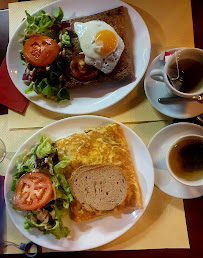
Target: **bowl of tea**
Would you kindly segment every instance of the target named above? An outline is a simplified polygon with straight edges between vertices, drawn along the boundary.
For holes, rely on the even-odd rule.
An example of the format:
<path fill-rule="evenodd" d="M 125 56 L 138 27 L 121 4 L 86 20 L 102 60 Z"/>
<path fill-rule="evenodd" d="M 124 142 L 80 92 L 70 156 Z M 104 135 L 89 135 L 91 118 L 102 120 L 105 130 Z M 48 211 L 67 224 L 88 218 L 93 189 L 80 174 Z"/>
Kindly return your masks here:
<path fill-rule="evenodd" d="M 183 184 L 191 186 L 203 186 L 203 136 L 197 135 L 187 135 L 180 138 L 173 143 L 169 149 L 166 158 L 167 167 L 171 175 L 178 181 Z"/>

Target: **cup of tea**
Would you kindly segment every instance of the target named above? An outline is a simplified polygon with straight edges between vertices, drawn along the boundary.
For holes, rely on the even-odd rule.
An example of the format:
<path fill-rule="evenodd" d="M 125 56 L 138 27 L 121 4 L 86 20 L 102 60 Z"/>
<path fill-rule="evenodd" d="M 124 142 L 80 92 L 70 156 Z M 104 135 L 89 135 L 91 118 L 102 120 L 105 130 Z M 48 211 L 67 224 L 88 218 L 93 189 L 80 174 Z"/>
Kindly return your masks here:
<path fill-rule="evenodd" d="M 166 160 L 167 167 L 171 175 L 178 181 L 183 184 L 190 186 L 203 186 L 203 135 L 191 135 L 193 134 L 181 137 L 174 142 L 172 144 L 167 153 Z"/>
<path fill-rule="evenodd" d="M 150 72 L 151 78 L 158 81 L 164 82 L 171 93 L 180 97 L 191 98 L 198 96 L 203 94 L 203 50 L 196 48 L 183 48 L 174 52 L 168 59 L 163 69 L 155 69 Z"/>

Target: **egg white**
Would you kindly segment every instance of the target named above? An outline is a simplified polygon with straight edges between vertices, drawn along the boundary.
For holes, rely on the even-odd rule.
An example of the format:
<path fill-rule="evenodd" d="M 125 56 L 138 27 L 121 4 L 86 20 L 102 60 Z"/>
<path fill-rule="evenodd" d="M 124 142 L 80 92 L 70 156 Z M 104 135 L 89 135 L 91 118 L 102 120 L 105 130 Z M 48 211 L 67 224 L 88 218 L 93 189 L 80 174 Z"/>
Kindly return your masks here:
<path fill-rule="evenodd" d="M 125 47 L 123 41 L 113 28 L 108 24 L 104 21 L 94 20 L 95 21 L 90 21 L 85 23 L 77 22 L 74 23 L 74 30 L 78 37 L 79 38 L 80 46 L 85 56 L 85 61 L 88 65 L 92 65 L 106 74 L 110 73 L 115 67 L 116 66 Z M 97 33 L 102 30 L 108 30 L 114 33 L 116 37 L 117 41 L 117 44 L 115 48 L 112 52 L 106 54 L 100 53 L 100 47 L 95 44 L 95 38 Z"/>

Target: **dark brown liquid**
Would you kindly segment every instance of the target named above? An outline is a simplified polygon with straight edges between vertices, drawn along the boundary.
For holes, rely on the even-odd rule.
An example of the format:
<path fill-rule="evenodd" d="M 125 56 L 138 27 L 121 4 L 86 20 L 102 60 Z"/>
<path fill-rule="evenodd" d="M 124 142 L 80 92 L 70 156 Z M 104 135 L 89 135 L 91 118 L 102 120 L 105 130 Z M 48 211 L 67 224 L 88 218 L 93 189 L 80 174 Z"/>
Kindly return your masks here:
<path fill-rule="evenodd" d="M 179 90 L 180 91 L 184 93 L 192 93 L 196 92 L 201 89 L 202 86 L 203 88 L 203 62 L 197 61 L 190 59 L 183 59 L 178 61 L 179 74 L 179 78 L 177 80 L 171 79 L 174 78 L 174 74 L 172 76 L 170 73 L 170 69 L 173 69 L 173 74 L 175 69 L 177 72 L 177 64 L 175 63 L 172 64 L 169 69 L 169 74 L 168 74 L 170 81 L 174 87 L 180 80 L 182 83 L 182 85 Z M 177 75 L 178 77 L 178 72 Z"/>
<path fill-rule="evenodd" d="M 192 137 L 190 138 L 186 138 L 179 141 L 174 145 L 169 155 L 169 162 L 171 169 L 176 176 L 183 179 L 190 180 L 188 181 L 197 180 L 203 178 L 203 139 L 200 140 L 200 139 L 196 137 Z"/>

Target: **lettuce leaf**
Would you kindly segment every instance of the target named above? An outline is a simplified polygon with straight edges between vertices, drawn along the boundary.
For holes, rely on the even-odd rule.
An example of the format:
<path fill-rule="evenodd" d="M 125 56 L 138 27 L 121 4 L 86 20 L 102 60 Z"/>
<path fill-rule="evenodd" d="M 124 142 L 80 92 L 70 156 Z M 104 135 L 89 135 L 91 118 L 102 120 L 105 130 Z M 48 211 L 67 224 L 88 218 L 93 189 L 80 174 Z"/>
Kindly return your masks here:
<path fill-rule="evenodd" d="M 50 69 L 47 71 L 41 71 L 35 81 L 31 83 L 25 91 L 26 94 L 30 93 L 33 90 L 40 94 L 43 94 L 45 97 L 54 99 L 58 102 L 60 102 L 64 100 L 69 100 L 70 98 L 69 92 L 65 86 L 65 80 L 60 80 L 60 76 L 61 77 L 63 78 L 63 74 L 65 70 L 65 65 L 64 61 L 61 56 L 60 54 L 50 65 Z"/>
<path fill-rule="evenodd" d="M 45 139 L 44 139 L 42 143 L 37 147 L 36 153 L 38 157 L 39 158 L 41 159 L 45 157 L 46 156 L 47 156 L 52 153 L 55 153 L 56 152 L 56 148 L 53 145 L 54 142 L 51 139 L 47 138 Z"/>
<path fill-rule="evenodd" d="M 53 17 L 55 18 L 55 22 L 53 23 L 60 23 L 63 18 L 64 15 L 62 10 L 59 6 L 56 11 L 53 13 Z"/>
<path fill-rule="evenodd" d="M 70 47 L 71 46 L 70 37 L 71 36 L 69 36 L 67 31 L 64 31 L 66 32 L 62 34 L 62 44 L 66 47 Z"/>
<path fill-rule="evenodd" d="M 54 167 L 54 171 L 57 175 L 58 174 L 62 173 L 62 169 L 66 167 L 70 162 L 70 159 L 66 156 L 65 156 L 61 159 L 62 160 L 58 162 Z"/>
<path fill-rule="evenodd" d="M 55 226 L 51 228 L 49 228 L 44 231 L 44 234 L 48 234 L 50 233 L 55 236 L 56 239 L 60 239 L 62 237 L 67 237 L 69 235 L 70 231 L 67 227 L 64 227 L 62 223 L 58 220 L 55 221 Z"/>
<path fill-rule="evenodd" d="M 60 102 L 64 100 L 70 100 L 70 96 L 68 91 L 67 88 L 64 87 L 60 89 L 57 94 L 57 102 Z"/>
<path fill-rule="evenodd" d="M 73 196 L 72 196 L 68 182 L 65 177 L 63 173 L 63 168 L 65 168 L 70 162 L 69 158 L 66 156 L 54 166 L 54 176 L 52 176 L 52 182 L 54 183 L 55 187 L 56 195 L 56 199 L 61 199 L 63 200 L 63 204 L 62 204 L 64 208 L 68 208 L 69 207 L 69 203 L 73 201 Z"/>
<path fill-rule="evenodd" d="M 34 83 L 33 81 L 32 83 L 30 83 L 28 87 L 25 91 L 25 94 L 27 94 L 33 91 L 33 87 Z"/>
<path fill-rule="evenodd" d="M 31 16 L 27 11 L 25 11 L 26 15 L 26 34 L 34 33 L 39 34 L 43 34 L 48 36 L 50 34 L 50 30 L 48 28 L 54 24 L 60 23 L 63 18 L 63 14 L 64 15 L 62 10 L 59 6 L 56 11 L 52 14 L 54 15 L 52 16 L 48 14 L 43 10 L 39 11 L 36 15 Z"/>
<path fill-rule="evenodd" d="M 24 223 L 24 229 L 31 231 L 33 228 L 33 226 L 25 220 Z"/>
<path fill-rule="evenodd" d="M 52 234 L 57 239 L 59 239 L 63 237 L 67 237 L 69 235 L 70 231 L 67 227 L 63 226 L 62 217 L 62 209 L 58 208 L 56 204 L 55 204 L 51 206 L 54 206 L 52 207 L 55 213 L 55 217 L 54 220 L 50 217 L 49 221 L 47 223 L 41 222 L 38 221 L 35 211 L 30 211 L 26 213 L 25 218 L 24 224 L 24 228 L 28 230 L 32 230 L 33 228 L 37 228 L 45 234 Z M 48 207 L 49 209 L 51 208 L 49 207 Z"/>
<path fill-rule="evenodd" d="M 27 153 L 28 152 L 23 152 L 25 157 L 23 162 L 22 163 L 21 158 L 18 157 L 16 161 L 15 167 L 17 171 L 13 176 L 12 178 L 11 187 L 10 187 L 13 192 L 15 191 L 17 182 L 20 177 L 25 173 L 30 171 L 34 169 L 35 155 L 31 153 L 33 152 Z"/>
<path fill-rule="evenodd" d="M 59 103 L 64 100 L 70 100 L 69 92 L 65 86 L 65 81 L 64 76 L 66 69 L 66 61 L 63 57 L 61 51 L 58 57 L 48 66 L 46 70 L 39 71 L 33 74 L 32 81 L 28 87 L 25 91 L 25 94 L 28 94 L 34 90 L 37 93 L 44 95 L 46 98 L 54 100 Z M 55 40 L 59 44 L 59 32 L 61 29 L 63 33 L 62 36 L 61 43 L 66 47 L 70 47 L 70 37 L 65 29 L 65 28 L 71 24 L 61 22 L 64 15 L 62 10 L 59 6 L 56 11 L 51 15 L 42 10 L 35 15 L 30 15 L 26 10 L 26 27 L 24 35 L 21 41 L 24 44 L 27 38 L 33 35 L 37 34 L 49 36 Z M 28 76 L 24 76 L 22 80 L 28 80 Z M 54 29 L 54 27 L 59 27 L 60 29 Z M 24 61 L 23 53 L 22 58 Z"/>
<path fill-rule="evenodd" d="M 36 210 L 32 210 L 25 213 L 24 229 L 31 230 L 34 228 L 37 228 L 45 234 L 52 234 L 57 240 L 63 237 L 67 237 L 70 232 L 68 228 L 64 226 L 62 221 L 63 213 L 64 209 L 68 210 L 70 203 L 73 199 L 68 182 L 63 174 L 63 170 L 70 162 L 69 158 L 66 156 L 59 160 L 56 151 L 55 142 L 49 138 L 44 135 L 40 135 L 40 136 L 36 143 L 32 148 L 31 151 L 25 151 L 18 155 L 16 162 L 16 166 L 17 172 L 13 176 L 13 180 L 11 186 L 11 190 L 15 192 L 17 181 L 23 174 L 36 168 L 45 173 L 51 178 L 54 188 L 55 188 L 56 198 L 47 203 L 46 205 Z M 48 220 L 44 220 L 40 221 L 38 216 L 39 212 L 44 212 L 49 215 Z M 16 209 L 17 207 L 11 203 L 13 209 Z"/>

